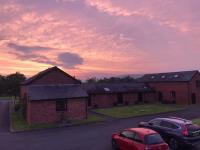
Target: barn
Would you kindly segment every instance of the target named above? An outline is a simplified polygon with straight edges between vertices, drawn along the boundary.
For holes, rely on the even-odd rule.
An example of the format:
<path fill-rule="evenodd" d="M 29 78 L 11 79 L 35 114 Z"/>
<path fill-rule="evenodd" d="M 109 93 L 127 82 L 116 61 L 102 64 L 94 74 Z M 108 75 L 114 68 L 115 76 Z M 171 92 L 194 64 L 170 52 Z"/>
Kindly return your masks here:
<path fill-rule="evenodd" d="M 141 83 L 128 83 L 110 84 L 112 83 L 106 84 L 96 83 L 94 84 L 83 84 L 83 87 L 87 92 L 89 96 L 88 101 L 88 107 L 91 108 L 100 108 L 117 106 L 124 105 L 131 105 L 141 103 L 145 103 L 143 102 L 149 103 L 154 102 L 155 98 L 155 93 L 153 89 L 149 87 L 145 84 Z"/>
<path fill-rule="evenodd" d="M 147 74 L 142 77 L 138 81 L 146 84 L 150 87 L 154 89 L 156 92 L 156 100 L 164 103 L 168 103 L 187 104 L 193 104 L 200 103 L 200 74 L 198 70 L 193 70 L 195 71 L 187 71 L 175 72 L 163 73 Z"/>
<path fill-rule="evenodd" d="M 81 82 L 63 71 L 57 67 L 53 67 L 48 69 L 41 72 L 22 83 L 21 88 L 21 101 L 25 109 L 25 113 L 26 119 L 29 124 L 42 123 L 48 123 L 60 121 L 64 119 L 83 119 L 87 118 L 87 100 L 88 96 L 86 92 L 81 88 Z"/>

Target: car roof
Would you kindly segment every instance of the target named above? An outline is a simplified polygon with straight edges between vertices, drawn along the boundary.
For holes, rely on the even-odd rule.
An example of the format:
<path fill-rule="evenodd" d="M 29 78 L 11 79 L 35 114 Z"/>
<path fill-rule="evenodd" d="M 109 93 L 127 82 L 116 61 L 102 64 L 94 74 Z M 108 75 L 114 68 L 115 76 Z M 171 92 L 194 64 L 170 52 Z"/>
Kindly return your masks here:
<path fill-rule="evenodd" d="M 139 135 L 140 133 L 140 136 L 144 137 L 144 136 L 152 134 L 157 134 L 157 132 L 150 129 L 144 128 L 129 128 L 131 129 L 126 129 L 130 131 L 137 132 Z"/>
<path fill-rule="evenodd" d="M 171 122 L 179 124 L 184 124 L 182 125 L 188 124 L 192 124 L 192 121 L 181 118 L 175 117 L 168 117 L 164 118 L 155 118 L 157 119 Z M 153 120 L 155 120 L 154 118 Z"/>

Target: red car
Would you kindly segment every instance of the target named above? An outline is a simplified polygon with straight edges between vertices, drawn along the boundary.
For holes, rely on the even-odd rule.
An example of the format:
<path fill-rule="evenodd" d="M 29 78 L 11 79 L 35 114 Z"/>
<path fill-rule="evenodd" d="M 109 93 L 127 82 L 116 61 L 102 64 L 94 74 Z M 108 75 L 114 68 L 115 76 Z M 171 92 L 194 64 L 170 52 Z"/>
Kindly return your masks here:
<path fill-rule="evenodd" d="M 117 134 L 116 133 L 112 135 L 112 146 L 114 149 L 127 150 L 169 150 L 168 144 L 164 142 L 160 135 L 156 132 L 150 129 L 142 128 L 130 128 L 132 129 L 127 129 Z"/>

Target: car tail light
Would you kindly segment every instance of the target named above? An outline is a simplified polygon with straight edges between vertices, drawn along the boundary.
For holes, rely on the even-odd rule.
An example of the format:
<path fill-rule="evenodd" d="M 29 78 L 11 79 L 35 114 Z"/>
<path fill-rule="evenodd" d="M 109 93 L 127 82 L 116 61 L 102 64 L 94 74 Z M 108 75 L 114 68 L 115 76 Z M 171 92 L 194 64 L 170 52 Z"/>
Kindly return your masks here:
<path fill-rule="evenodd" d="M 188 136 L 189 135 L 188 130 L 186 126 L 183 126 L 183 131 L 180 133 L 184 136 Z"/>

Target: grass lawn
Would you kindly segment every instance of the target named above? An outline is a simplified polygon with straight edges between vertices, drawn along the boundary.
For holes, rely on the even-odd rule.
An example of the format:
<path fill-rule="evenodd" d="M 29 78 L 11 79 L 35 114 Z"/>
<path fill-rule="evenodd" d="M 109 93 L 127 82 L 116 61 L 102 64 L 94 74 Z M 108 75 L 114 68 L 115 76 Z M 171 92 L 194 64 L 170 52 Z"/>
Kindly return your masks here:
<path fill-rule="evenodd" d="M 192 122 L 200 126 L 200 118 L 195 119 L 191 121 L 194 121 Z"/>
<path fill-rule="evenodd" d="M 12 112 L 11 117 L 11 124 L 14 131 L 29 131 L 37 129 L 45 129 L 58 127 L 61 125 L 58 123 L 42 124 L 36 124 L 30 125 L 26 122 L 21 113 L 17 112 Z M 89 114 L 88 119 L 79 121 L 72 121 L 71 124 L 74 125 L 79 125 L 91 123 L 96 122 L 103 121 L 103 118 L 99 117 L 95 115 L 90 115 Z"/>
<path fill-rule="evenodd" d="M 17 112 L 12 112 L 11 119 L 11 123 L 12 127 L 14 130 L 15 131 L 26 131 L 36 129 L 51 128 L 56 127 L 56 124 L 42 124 L 30 125 L 26 122 L 21 113 Z"/>
<path fill-rule="evenodd" d="M 84 120 L 74 121 L 74 124 L 85 124 L 97 122 L 104 121 L 104 118 L 100 117 L 96 115 L 92 114 L 93 115 L 89 115 L 87 119 Z"/>
<path fill-rule="evenodd" d="M 6 97 L 0 97 L 0 100 L 12 100 L 12 97 L 6 96 L 8 97 L 4 96 Z"/>
<path fill-rule="evenodd" d="M 143 104 L 145 105 L 140 105 L 128 106 L 118 107 L 102 109 L 96 109 L 95 112 L 99 113 L 116 118 L 126 118 L 140 116 L 144 115 L 155 114 L 167 112 L 179 110 L 184 109 L 184 107 L 178 105 L 174 105 L 156 104 Z"/>

